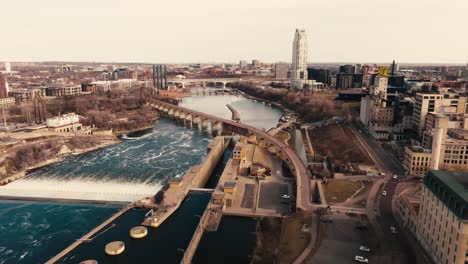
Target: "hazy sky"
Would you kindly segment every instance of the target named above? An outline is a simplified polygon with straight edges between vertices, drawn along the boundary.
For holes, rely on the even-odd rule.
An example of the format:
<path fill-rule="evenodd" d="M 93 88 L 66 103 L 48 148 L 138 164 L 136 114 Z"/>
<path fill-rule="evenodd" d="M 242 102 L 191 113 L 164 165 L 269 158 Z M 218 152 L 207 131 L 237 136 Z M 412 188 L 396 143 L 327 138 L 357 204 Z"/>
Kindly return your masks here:
<path fill-rule="evenodd" d="M 308 36 L 309 50 L 308 62 L 388 62 L 394 59 L 400 62 L 423 62 L 466 63 L 468 59 L 468 0 L 234 0 L 61 0 L 3 0 L 0 5 L 1 15 L 0 61 L 30 61 L 51 60 L 137 62 L 236 62 L 242 59 L 257 59 L 270 62 L 291 60 L 291 48 L 295 27 L 305 28 Z"/>

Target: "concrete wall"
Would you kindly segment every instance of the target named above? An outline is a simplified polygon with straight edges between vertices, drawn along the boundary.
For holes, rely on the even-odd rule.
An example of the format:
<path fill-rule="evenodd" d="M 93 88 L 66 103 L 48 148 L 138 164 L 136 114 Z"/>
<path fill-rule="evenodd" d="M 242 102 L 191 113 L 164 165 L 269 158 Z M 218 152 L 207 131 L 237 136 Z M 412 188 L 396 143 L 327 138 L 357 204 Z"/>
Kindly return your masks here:
<path fill-rule="evenodd" d="M 203 188 L 206 184 L 213 172 L 224 153 L 225 150 L 229 143 L 231 139 L 222 137 L 217 137 L 213 140 L 215 141 L 211 146 L 211 150 L 205 158 L 200 167 L 197 174 L 192 183 L 192 188 Z"/>

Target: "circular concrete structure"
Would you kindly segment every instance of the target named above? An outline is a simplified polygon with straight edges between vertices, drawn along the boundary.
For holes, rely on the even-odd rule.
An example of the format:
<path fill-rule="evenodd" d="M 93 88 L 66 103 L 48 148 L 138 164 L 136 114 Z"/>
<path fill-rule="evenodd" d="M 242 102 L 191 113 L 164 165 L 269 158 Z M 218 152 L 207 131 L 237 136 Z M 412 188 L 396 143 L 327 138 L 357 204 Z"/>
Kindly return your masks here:
<path fill-rule="evenodd" d="M 80 264 L 98 264 L 98 261 L 94 260 L 87 260 L 80 262 Z"/>
<path fill-rule="evenodd" d="M 146 227 L 142 226 L 138 226 L 131 229 L 130 232 L 131 237 L 137 239 L 142 238 L 146 236 L 148 232 Z"/>
<path fill-rule="evenodd" d="M 124 242 L 120 241 L 114 241 L 109 243 L 105 246 L 105 250 L 106 254 L 111 255 L 118 255 L 122 253 L 125 249 L 125 245 Z"/>

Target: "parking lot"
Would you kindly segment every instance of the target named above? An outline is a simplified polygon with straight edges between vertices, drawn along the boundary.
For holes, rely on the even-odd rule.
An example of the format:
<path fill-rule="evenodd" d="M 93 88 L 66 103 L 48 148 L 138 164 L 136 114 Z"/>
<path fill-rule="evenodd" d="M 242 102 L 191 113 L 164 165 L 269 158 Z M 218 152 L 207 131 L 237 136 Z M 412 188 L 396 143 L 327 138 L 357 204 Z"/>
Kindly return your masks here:
<path fill-rule="evenodd" d="M 253 184 L 245 184 L 244 193 L 242 198 L 241 207 L 244 208 L 250 208 L 250 210 L 253 206 L 253 204 L 255 185 Z"/>
<path fill-rule="evenodd" d="M 376 236 L 372 228 L 368 225 L 367 230 L 360 230 L 356 228 L 356 225 L 363 220 L 362 216 L 335 212 L 335 213 L 328 214 L 324 217 L 333 219 L 333 223 L 328 223 L 320 221 L 320 234 L 319 234 L 321 241 L 319 248 L 311 259 L 306 263 L 315 264 L 346 263 L 358 263 L 353 259 L 357 256 L 362 256 L 368 259 L 370 263 L 372 263 L 373 255 L 376 249 L 377 244 Z M 367 252 L 359 250 L 360 245 L 370 248 L 370 252 Z"/>
<path fill-rule="evenodd" d="M 260 187 L 260 191 L 258 201 L 258 208 L 267 209 L 271 209 L 275 210 L 279 213 L 287 213 L 289 210 L 289 204 L 290 200 L 282 198 L 283 195 L 289 195 L 289 188 L 288 184 L 279 183 L 275 182 L 261 182 Z"/>

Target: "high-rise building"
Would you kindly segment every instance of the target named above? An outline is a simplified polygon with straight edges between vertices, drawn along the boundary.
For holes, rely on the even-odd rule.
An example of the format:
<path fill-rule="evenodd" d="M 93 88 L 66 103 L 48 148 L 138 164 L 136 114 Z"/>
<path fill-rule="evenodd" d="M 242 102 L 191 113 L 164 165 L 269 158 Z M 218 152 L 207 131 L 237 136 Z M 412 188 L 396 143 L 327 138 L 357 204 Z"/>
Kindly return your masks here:
<path fill-rule="evenodd" d="M 399 71 L 399 64 L 396 64 L 394 59 L 390 67 L 391 75 L 392 76 L 394 76 L 396 73 L 397 72 Z"/>
<path fill-rule="evenodd" d="M 4 98 L 8 97 L 8 91 L 6 81 L 4 76 L 0 73 L 0 98 Z"/>
<path fill-rule="evenodd" d="M 425 177 L 422 192 L 422 199 L 419 207 L 416 228 L 416 236 L 419 241 L 432 259 L 434 263 L 439 263 L 464 264 L 468 262 L 468 173 L 464 172 L 433 170 Z"/>
<path fill-rule="evenodd" d="M 308 68 L 307 70 L 308 74 L 308 78 L 311 80 L 315 80 L 318 82 L 320 82 L 329 85 L 330 83 L 330 72 L 328 69 L 324 69 Z"/>
<path fill-rule="evenodd" d="M 295 88 L 302 89 L 304 84 L 307 79 L 307 48 L 307 38 L 306 33 L 304 29 L 296 29 L 294 38 L 293 43 L 292 55 L 291 78 L 291 88 Z"/>

